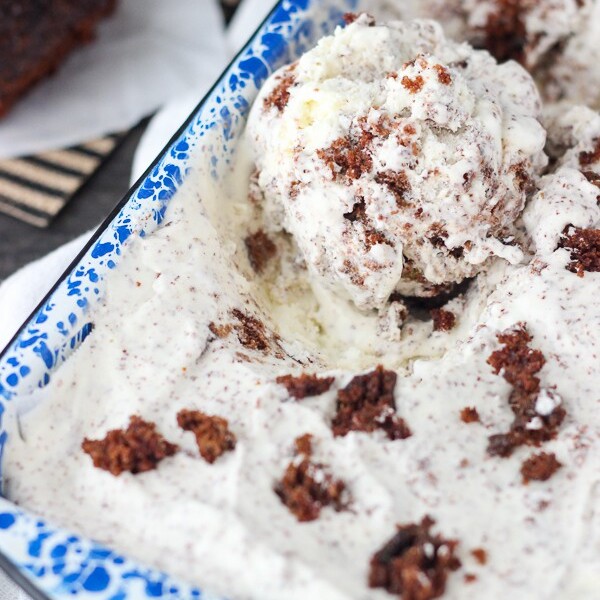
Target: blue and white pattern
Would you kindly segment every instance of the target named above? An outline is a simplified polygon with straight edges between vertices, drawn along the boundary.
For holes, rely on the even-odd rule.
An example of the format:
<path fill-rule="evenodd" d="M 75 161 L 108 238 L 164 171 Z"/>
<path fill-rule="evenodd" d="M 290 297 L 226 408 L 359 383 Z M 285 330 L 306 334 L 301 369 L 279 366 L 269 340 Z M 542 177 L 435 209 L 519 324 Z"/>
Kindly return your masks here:
<path fill-rule="evenodd" d="M 147 236 L 160 225 L 169 202 L 193 166 L 191 155 L 211 161 L 215 179 L 224 173 L 235 147 L 234 142 L 243 129 L 249 108 L 265 78 L 278 67 L 294 59 L 341 22 L 343 13 L 353 9 L 358 0 L 282 0 L 192 115 L 182 132 L 159 158 L 145 177 L 131 192 L 114 217 L 102 227 L 77 261 L 77 265 L 60 282 L 35 315 L 23 328 L 16 339 L 0 356 L 0 419 L 7 402 L 19 403 L 20 397 L 48 383 L 54 369 L 64 361 L 91 331 L 89 309 L 102 297 L 104 276 L 117 266 L 122 253 L 127 251 L 126 240 L 133 234 Z M 62 600 L 68 598 L 119 600 L 139 598 L 209 598 L 205 594 L 154 570 L 141 567 L 132 561 L 88 540 L 54 527 L 0 497 L 0 551 L 40 590 L 53 599 Z M 222 144 L 219 148 L 202 144 L 207 130 L 216 128 L 221 135 Z M 4 428 L 0 424 L 0 462 L 5 444 L 10 443 Z"/>

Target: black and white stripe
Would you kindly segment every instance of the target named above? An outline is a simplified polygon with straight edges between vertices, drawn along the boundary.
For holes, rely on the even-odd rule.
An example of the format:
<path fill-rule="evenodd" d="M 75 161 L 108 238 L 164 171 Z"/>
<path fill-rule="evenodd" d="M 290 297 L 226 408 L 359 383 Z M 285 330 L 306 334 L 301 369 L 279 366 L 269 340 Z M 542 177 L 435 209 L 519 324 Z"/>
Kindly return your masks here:
<path fill-rule="evenodd" d="M 63 150 L 55 150 L 21 158 L 0 160 L 0 211 L 11 216 L 39 227 L 47 227 L 51 221 L 112 152 L 123 137 L 123 133 L 111 135 Z"/>

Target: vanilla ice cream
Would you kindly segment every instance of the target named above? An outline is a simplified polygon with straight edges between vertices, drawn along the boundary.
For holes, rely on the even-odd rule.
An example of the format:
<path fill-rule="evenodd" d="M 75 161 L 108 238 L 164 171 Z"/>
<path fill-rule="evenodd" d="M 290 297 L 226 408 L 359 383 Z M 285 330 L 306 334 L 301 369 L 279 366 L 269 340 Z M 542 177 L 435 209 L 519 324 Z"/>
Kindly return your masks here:
<path fill-rule="evenodd" d="M 107 276 L 105 294 L 88 314 L 94 330 L 42 389 L 9 403 L 3 417 L 9 433 L 3 456 L 3 494 L 23 508 L 202 588 L 202 596 L 247 600 L 566 600 L 594 600 L 600 587 L 600 308 L 596 300 L 600 284 L 600 115 L 589 108 L 542 107 L 533 81 L 515 61 L 498 66 L 489 54 L 447 40 L 433 21 L 416 21 L 378 26 L 363 16 L 269 79 L 252 110 L 246 136 L 235 140 L 235 160 L 214 167 L 200 154 L 166 210 L 163 225 L 151 235 L 128 238 L 118 267 Z M 207 129 L 202 144 L 222 145 L 222 130 Z M 467 277 L 473 277 L 452 294 L 438 294 Z M 547 133 L 549 164 L 542 151 Z"/>
<path fill-rule="evenodd" d="M 270 230 L 283 229 L 291 234 L 314 279 L 353 300 L 360 309 L 380 308 L 394 292 L 410 296 L 430 296 L 480 272 L 496 256 L 515 264 L 524 256 L 514 241 L 514 223 L 523 208 L 534 176 L 544 164 L 545 133 L 538 121 L 540 104 L 535 84 L 523 68 L 512 61 L 500 66 L 488 54 L 446 39 L 439 25 L 431 21 L 394 22 L 380 27 L 365 16 L 323 40 L 296 63 L 275 73 L 264 86 L 249 118 L 248 133 Z"/>

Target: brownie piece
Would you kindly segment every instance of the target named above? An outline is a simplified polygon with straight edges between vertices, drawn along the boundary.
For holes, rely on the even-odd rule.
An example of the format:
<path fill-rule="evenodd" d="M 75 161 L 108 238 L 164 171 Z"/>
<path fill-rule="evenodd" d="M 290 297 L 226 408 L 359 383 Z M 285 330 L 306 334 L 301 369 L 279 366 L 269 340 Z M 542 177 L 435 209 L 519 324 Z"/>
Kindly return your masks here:
<path fill-rule="evenodd" d="M 257 274 L 261 274 L 269 262 L 277 254 L 277 248 L 273 241 L 265 233 L 262 229 L 250 234 L 245 239 L 245 244 L 250 264 Z"/>
<path fill-rule="evenodd" d="M 376 369 L 366 374 L 355 376 L 345 388 L 339 390 L 337 395 L 336 414 L 332 422 L 332 429 L 334 436 L 345 436 L 351 431 L 371 432 L 382 429 L 390 440 L 404 439 L 410 436 L 411 432 L 405 421 L 396 414 L 396 406 L 394 392 L 396 381 L 396 373 L 392 371 L 387 371 L 380 364 Z"/>
<path fill-rule="evenodd" d="M 514 387 L 509 398 L 509 404 L 514 414 L 514 419 L 508 432 L 491 435 L 487 449 L 488 454 L 505 458 L 511 455 L 515 448 L 521 445 L 532 445 L 537 446 L 554 438 L 566 414 L 560 402 L 547 414 L 537 413 L 536 402 L 541 391 L 540 380 L 536 375 L 544 366 L 546 359 L 541 351 L 530 347 L 531 337 L 524 323 L 520 323 L 513 329 L 496 336 L 503 347 L 493 352 L 487 360 L 496 374 L 500 375 Z M 537 422 L 537 427 L 531 428 L 530 424 L 534 418 Z"/>
<path fill-rule="evenodd" d="M 93 39 L 98 22 L 113 11 L 118 0 L 6 0 L 0 3 L 0 117 L 6 114 L 19 98 L 40 80 L 56 71 L 59 66 L 73 49 Z"/>
<path fill-rule="evenodd" d="M 399 595 L 404 600 L 430 600 L 442 596 L 445 590 L 448 574 L 461 566 L 460 560 L 455 556 L 456 540 L 446 539 L 438 534 L 432 534 L 430 530 L 435 521 L 426 515 L 420 522 L 397 526 L 397 532 L 371 559 L 368 584 L 372 588 L 383 588 L 391 594 Z"/>
<path fill-rule="evenodd" d="M 190 410 L 182 409 L 177 415 L 177 424 L 184 430 L 194 433 L 199 451 L 204 460 L 211 464 L 226 452 L 234 450 L 237 442 L 236 436 L 230 431 L 227 419 L 216 416 L 209 415 L 197 410 Z"/>
<path fill-rule="evenodd" d="M 146 421 L 136 415 L 132 415 L 127 429 L 117 429 L 109 431 L 103 439 L 99 440 L 84 439 L 81 446 L 83 451 L 91 456 L 95 467 L 109 471 L 112 475 L 117 476 L 126 471 L 136 474 L 155 469 L 158 463 L 165 458 L 174 455 L 178 450 L 178 446 L 169 442 L 157 431 L 154 423 Z"/>
<path fill-rule="evenodd" d="M 334 377 L 327 377 L 321 378 L 314 374 L 302 373 L 298 376 L 286 375 L 278 376 L 275 381 L 286 388 L 290 396 L 298 400 L 322 394 L 329 390 L 334 381 Z"/>
<path fill-rule="evenodd" d="M 523 483 L 526 484 L 533 480 L 536 481 L 547 481 L 562 465 L 556 458 L 555 453 L 549 453 L 541 452 L 531 456 L 523 462 L 521 469 L 521 473 L 523 477 Z"/>
<path fill-rule="evenodd" d="M 323 507 L 331 506 L 338 512 L 347 508 L 347 492 L 345 483 L 331 475 L 323 464 L 312 462 L 312 437 L 309 433 L 295 439 L 295 457 L 288 465 L 281 480 L 276 485 L 274 490 L 286 507 L 292 512 L 299 522 L 313 521 L 318 518 Z"/>
<path fill-rule="evenodd" d="M 570 257 L 571 261 L 565 268 L 581 277 L 583 277 L 585 272 L 600 272 L 600 229 L 587 228 L 581 228 L 568 226 L 563 232 L 559 245 L 560 248 L 565 248 L 570 250 Z"/>

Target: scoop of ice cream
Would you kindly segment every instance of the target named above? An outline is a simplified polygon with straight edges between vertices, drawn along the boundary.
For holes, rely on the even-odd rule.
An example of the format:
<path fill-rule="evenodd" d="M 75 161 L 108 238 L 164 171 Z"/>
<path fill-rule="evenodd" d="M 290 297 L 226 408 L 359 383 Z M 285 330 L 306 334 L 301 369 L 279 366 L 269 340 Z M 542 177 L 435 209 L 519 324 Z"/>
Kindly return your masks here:
<path fill-rule="evenodd" d="M 600 106 L 600 77 L 597 66 L 600 56 L 600 46 L 597 42 L 600 31 L 600 2 L 596 0 L 408 0 L 401 2 L 390 0 L 362 0 L 359 5 L 373 14 L 400 19 L 429 18 L 439 20 L 448 36 L 458 40 L 468 40 L 474 47 L 486 49 L 500 62 L 512 59 L 522 63 L 537 79 L 543 94 L 549 101 L 568 99 L 572 102 Z"/>
<path fill-rule="evenodd" d="M 551 255 L 558 247 L 562 236 L 569 227 L 575 227 L 581 229 L 596 228 L 600 220 L 600 114 L 582 106 L 567 107 L 558 105 L 547 111 L 545 122 L 548 129 L 549 147 L 555 162 L 552 172 L 543 177 L 539 184 L 539 190 L 528 204 L 523 214 L 523 220 L 538 256 Z"/>
<path fill-rule="evenodd" d="M 292 234 L 311 274 L 325 286 L 352 299 L 360 309 L 380 308 L 395 291 L 404 295 L 435 295 L 450 285 L 477 274 L 493 256 L 516 262 L 523 258 L 520 249 L 512 243 L 513 225 L 523 208 L 533 175 L 544 162 L 545 132 L 537 120 L 540 105 L 535 85 L 524 69 L 512 61 L 499 67 L 489 54 L 446 39 L 439 25 L 431 21 L 394 22 L 380 27 L 365 15 L 326 38 L 297 62 L 275 73 L 265 84 L 248 120 L 248 135 L 258 173 L 258 184 L 263 194 L 267 229 L 284 229 Z"/>
<path fill-rule="evenodd" d="M 460 0 L 460 8 L 465 15 L 466 35 L 475 45 L 487 49 L 500 61 L 515 59 L 531 70 L 536 68 L 552 54 L 560 50 L 560 45 L 581 28 L 582 22 L 593 0 Z"/>
<path fill-rule="evenodd" d="M 581 25 L 567 38 L 548 64 L 545 74 L 541 82 L 546 96 L 550 101 L 563 100 L 568 100 L 575 103 L 587 104 L 600 110 L 600 70 L 598 66 L 600 62 L 600 0 L 588 0 L 582 3 L 582 14 Z"/>

